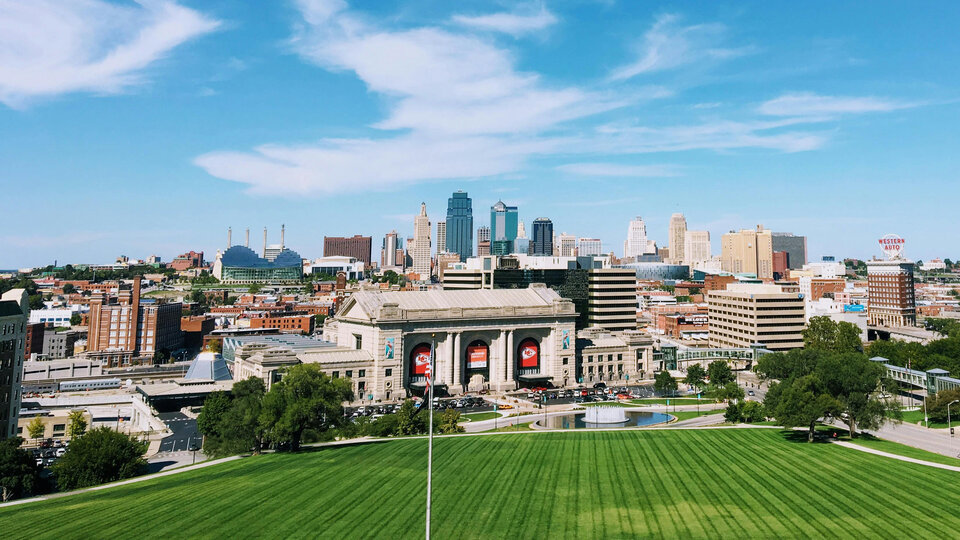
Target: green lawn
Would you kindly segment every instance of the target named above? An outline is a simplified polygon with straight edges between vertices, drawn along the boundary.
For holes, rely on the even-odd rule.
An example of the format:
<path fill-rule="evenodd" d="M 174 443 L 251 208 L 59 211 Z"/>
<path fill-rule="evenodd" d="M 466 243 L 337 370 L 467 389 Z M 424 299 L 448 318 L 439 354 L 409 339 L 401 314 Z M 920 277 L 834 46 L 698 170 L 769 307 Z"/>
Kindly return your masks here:
<path fill-rule="evenodd" d="M 892 460 L 825 443 L 807 444 L 778 429 L 703 430 L 540 433 L 436 439 L 434 447 L 433 533 L 438 538 L 774 538 L 901 538 L 908 535 L 950 539 L 960 527 L 960 490 L 955 489 L 958 473 Z M 426 440 L 417 439 L 254 457 L 122 487 L 0 509 L 2 538 L 278 538 L 301 537 L 348 538 L 422 538 L 425 490 Z"/>
<path fill-rule="evenodd" d="M 927 426 L 924 422 L 924 413 L 922 409 L 919 410 L 907 411 L 902 412 L 902 420 L 904 423 L 915 424 L 920 423 L 920 425 Z M 928 428 L 939 429 L 945 429 L 949 426 L 947 422 L 936 422 L 930 421 Z M 956 421 L 960 419 L 954 418 L 952 422 L 953 427 L 960 427 L 960 422 Z M 960 410 L 954 410 L 960 415 Z"/>
<path fill-rule="evenodd" d="M 687 411 L 683 411 L 669 412 L 669 414 L 677 418 L 678 421 L 713 414 L 721 414 L 721 423 L 722 421 L 722 415 L 725 409 L 713 409 L 715 410 Z"/>
<path fill-rule="evenodd" d="M 462 414 L 461 417 L 464 421 L 481 421 L 496 418 L 501 416 L 499 413 L 490 411 L 491 412 L 483 412 Z"/>
<path fill-rule="evenodd" d="M 532 422 L 519 423 L 519 424 L 501 427 L 484 431 L 483 433 L 500 432 L 532 431 L 531 426 Z"/>
<path fill-rule="evenodd" d="M 701 404 L 710 404 L 715 402 L 709 399 L 703 399 L 699 400 L 696 398 L 669 398 L 670 405 L 695 405 L 699 402 Z M 630 400 L 632 404 L 647 405 L 665 405 L 669 399 L 666 398 L 647 398 L 643 399 L 638 399 Z"/>

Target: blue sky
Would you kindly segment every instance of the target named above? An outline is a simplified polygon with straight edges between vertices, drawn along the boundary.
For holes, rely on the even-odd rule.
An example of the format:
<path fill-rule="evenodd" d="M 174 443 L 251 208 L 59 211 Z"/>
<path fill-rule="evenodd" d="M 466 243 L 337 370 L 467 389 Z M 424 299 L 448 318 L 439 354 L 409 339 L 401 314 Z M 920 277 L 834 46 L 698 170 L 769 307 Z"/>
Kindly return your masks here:
<path fill-rule="evenodd" d="M 473 197 L 475 225 L 484 225 L 497 198 L 519 206 L 521 220 L 550 216 L 557 232 L 603 238 L 605 250 L 621 251 L 629 219 L 641 214 L 652 237 L 665 246 L 670 213 L 683 211 L 691 229 L 709 229 L 717 253 L 723 231 L 756 226 L 808 235 L 809 254 L 866 257 L 880 253 L 875 240 L 888 232 L 902 235 L 910 258 L 960 257 L 956 218 L 960 76 L 960 41 L 954 37 L 960 6 L 947 2 L 911 10 L 901 3 L 823 4 L 801 10 L 770 2 L 638 2 L 633 1 L 501 2 L 344 2 L 329 0 L 262 2 L 144 0 L 140 2 L 0 0 L 0 181 L 5 232 L 0 237 L 0 269 L 68 262 L 109 262 L 118 255 L 172 257 L 191 248 L 212 253 L 226 244 L 226 228 L 233 225 L 236 242 L 249 225 L 256 246 L 268 225 L 273 243 L 286 223 L 288 246 L 308 257 L 321 256 L 323 235 L 373 234 L 375 248 L 391 228 L 409 236 L 421 200 L 434 222 L 442 218 L 450 191 L 463 188 Z"/>

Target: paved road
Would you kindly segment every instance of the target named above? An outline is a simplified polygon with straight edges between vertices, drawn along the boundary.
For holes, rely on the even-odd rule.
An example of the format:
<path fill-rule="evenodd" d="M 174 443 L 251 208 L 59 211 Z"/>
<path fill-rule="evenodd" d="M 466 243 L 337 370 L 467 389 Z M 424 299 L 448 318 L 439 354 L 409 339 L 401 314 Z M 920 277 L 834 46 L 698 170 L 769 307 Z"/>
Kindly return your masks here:
<path fill-rule="evenodd" d="M 193 445 L 199 446 L 201 443 L 201 438 L 197 427 L 196 420 L 190 418 L 179 412 L 173 413 L 162 413 L 158 415 L 158 418 L 165 423 L 172 432 L 172 434 L 162 440 L 159 452 L 178 452 L 187 451 Z"/>
<path fill-rule="evenodd" d="M 907 445 L 951 457 L 960 457 L 960 438 L 951 438 L 946 430 L 929 429 L 913 424 L 888 422 L 878 430 L 870 430 L 869 433 L 880 438 Z M 833 425 L 844 428 L 848 427 L 841 422 L 834 422 Z"/>

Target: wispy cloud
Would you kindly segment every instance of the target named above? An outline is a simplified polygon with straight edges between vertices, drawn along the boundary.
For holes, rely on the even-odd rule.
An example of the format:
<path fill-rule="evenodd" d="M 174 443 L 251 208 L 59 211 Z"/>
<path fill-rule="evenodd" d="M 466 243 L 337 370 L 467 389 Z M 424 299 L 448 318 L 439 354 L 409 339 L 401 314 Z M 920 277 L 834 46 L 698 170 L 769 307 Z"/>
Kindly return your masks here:
<path fill-rule="evenodd" d="M 585 176 L 622 177 L 674 177 L 680 175 L 676 166 L 672 165 L 631 165 L 611 163 L 585 163 L 560 164 L 556 169 L 566 173 Z"/>
<path fill-rule="evenodd" d="M 266 145 L 249 152 L 215 152 L 200 156 L 194 161 L 214 176 L 249 184 L 254 191 L 299 194 L 385 188 L 418 180 L 484 177 L 518 170 L 529 155 L 548 151 L 558 143 L 538 136 L 562 123 L 621 106 L 628 101 L 573 87 L 552 88 L 542 83 L 538 74 L 516 71 L 511 52 L 471 34 L 456 34 L 435 26 L 392 30 L 368 22 L 363 16 L 348 9 L 344 2 L 333 0 L 300 0 L 298 4 L 304 21 L 291 42 L 295 51 L 308 61 L 329 70 L 354 72 L 373 92 L 391 98 L 387 117 L 372 127 L 402 133 L 364 139 L 326 139 L 312 145 L 296 146 Z"/>
<path fill-rule="evenodd" d="M 751 53 L 754 49 L 750 46 L 736 47 L 724 46 L 727 32 L 725 25 L 718 23 L 701 24 L 684 26 L 680 25 L 680 16 L 667 14 L 659 17 L 637 45 L 637 56 L 636 60 L 613 71 L 610 77 L 614 80 L 624 80 L 645 73 L 671 69 L 709 59 L 724 60 Z"/>
<path fill-rule="evenodd" d="M 874 97 L 827 96 L 810 93 L 790 93 L 762 103 L 758 110 L 762 114 L 774 116 L 822 116 L 876 112 L 884 112 L 917 106 L 915 104 Z"/>
<path fill-rule="evenodd" d="M 0 1 L 0 101 L 10 107 L 25 107 L 32 99 L 74 92 L 117 93 L 144 81 L 144 70 L 181 44 L 216 29 L 220 22 L 172 1 L 156 0 L 140 2 L 136 5 L 119 5 L 101 0 L 84 0 L 69 2 L 49 0 L 33 0 L 28 2 Z"/>
<path fill-rule="evenodd" d="M 524 34 L 541 30 L 553 25 L 558 21 L 556 16 L 541 5 L 538 10 L 531 10 L 495 13 L 491 14 L 474 16 L 462 15 L 456 15 L 452 17 L 452 21 L 457 24 L 466 27 L 479 30 L 505 33 L 516 37 Z"/>

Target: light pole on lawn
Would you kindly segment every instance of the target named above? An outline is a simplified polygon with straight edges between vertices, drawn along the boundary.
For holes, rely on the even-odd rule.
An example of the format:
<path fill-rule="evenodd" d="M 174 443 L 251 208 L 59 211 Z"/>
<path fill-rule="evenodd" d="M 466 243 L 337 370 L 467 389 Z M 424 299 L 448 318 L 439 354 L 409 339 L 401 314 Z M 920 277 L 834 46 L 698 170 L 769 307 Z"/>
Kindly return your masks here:
<path fill-rule="evenodd" d="M 430 540 L 431 524 L 432 475 L 433 421 L 433 383 L 432 378 L 435 362 L 434 363 L 435 349 L 435 334 L 432 335 L 429 363 L 426 368 L 426 380 L 428 387 L 428 406 L 429 412 L 428 435 L 428 467 L 425 531 L 426 540 Z"/>
<path fill-rule="evenodd" d="M 954 400 L 947 404 L 948 418 L 948 427 L 949 433 L 951 437 L 953 436 L 953 432 L 950 413 L 950 407 L 954 404 L 960 402 L 960 400 Z"/>

